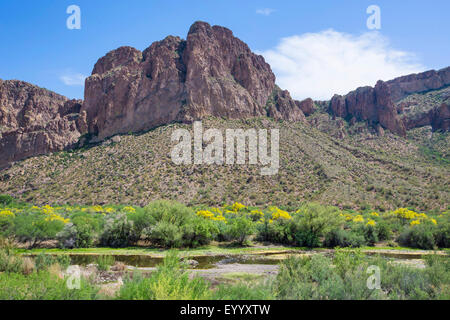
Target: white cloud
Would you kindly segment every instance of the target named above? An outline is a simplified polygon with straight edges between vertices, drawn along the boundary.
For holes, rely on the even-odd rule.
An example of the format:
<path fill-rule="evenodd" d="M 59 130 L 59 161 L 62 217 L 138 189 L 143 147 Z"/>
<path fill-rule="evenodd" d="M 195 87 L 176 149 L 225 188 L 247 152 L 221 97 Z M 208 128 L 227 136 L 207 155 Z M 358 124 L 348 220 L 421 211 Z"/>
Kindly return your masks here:
<path fill-rule="evenodd" d="M 292 96 L 299 100 L 309 97 L 320 100 L 328 100 L 335 94 L 345 94 L 361 86 L 369 85 L 373 86 L 379 80 L 389 80 L 402 75 L 424 71 L 425 67 L 418 62 L 417 58 L 414 54 L 392 48 L 388 39 L 375 31 L 364 33 L 358 36 L 339 32 L 330 29 L 317 33 L 309 33 L 283 38 L 276 48 L 264 52 L 260 52 L 271 66 L 277 77 L 277 83 L 281 88 L 289 90 Z"/>
<path fill-rule="evenodd" d="M 265 9 L 260 9 L 256 10 L 256 13 L 261 15 L 268 16 L 272 14 L 275 10 L 273 9 L 267 8 L 263 8 Z"/>
<path fill-rule="evenodd" d="M 78 73 L 73 73 L 69 72 L 65 74 L 61 76 L 60 75 L 60 79 L 65 85 L 72 86 L 83 86 L 85 82 L 86 76 L 82 74 Z"/>

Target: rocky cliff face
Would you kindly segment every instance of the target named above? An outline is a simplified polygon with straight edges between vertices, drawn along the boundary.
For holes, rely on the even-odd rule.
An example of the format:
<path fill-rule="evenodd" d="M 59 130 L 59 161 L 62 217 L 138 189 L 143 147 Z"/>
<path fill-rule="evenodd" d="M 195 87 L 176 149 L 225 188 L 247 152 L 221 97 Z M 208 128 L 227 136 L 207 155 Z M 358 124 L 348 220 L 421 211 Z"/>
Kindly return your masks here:
<path fill-rule="evenodd" d="M 297 102 L 291 98 L 290 93 L 286 90 L 281 90 L 277 85 L 266 103 L 267 115 L 277 120 L 282 120 L 294 122 L 295 121 L 299 121 L 306 122 L 305 116 Z"/>
<path fill-rule="evenodd" d="M 329 111 L 334 116 L 341 117 L 351 121 L 367 121 L 376 128 L 378 124 L 396 134 L 404 136 L 406 132 L 405 127 L 402 120 L 398 117 L 396 108 L 391 98 L 390 89 L 385 82 L 379 81 L 374 88 L 370 87 L 361 87 L 349 93 L 345 96 L 335 95 L 330 102 Z"/>
<path fill-rule="evenodd" d="M 177 121 L 189 122 L 208 116 L 232 118 L 242 118 L 267 114 L 266 104 L 275 87 L 275 77 L 264 58 L 251 52 L 245 43 L 233 36 L 232 32 L 224 27 L 212 26 L 203 22 L 196 22 L 191 26 L 186 40 L 171 36 L 161 41 L 154 43 L 142 53 L 134 48 L 123 47 L 109 53 L 98 61 L 91 76 L 86 81 L 85 100 L 82 110 L 88 114 L 89 132 L 95 135 L 101 140 L 114 134 L 147 130 L 159 125 Z M 270 115 L 293 121 L 301 120 L 305 117 L 288 93 L 280 93 Z"/>
<path fill-rule="evenodd" d="M 394 103 L 413 93 L 420 93 L 432 90 L 440 89 L 450 85 L 450 67 L 438 71 L 432 70 L 417 74 L 413 74 L 401 77 L 385 82 L 379 81 L 375 87 L 363 87 L 349 93 L 345 96 L 335 95 L 332 99 L 329 106 L 329 111 L 333 116 L 342 117 L 352 121 L 367 121 L 376 128 L 378 124 L 396 134 L 404 136 L 406 131 L 413 128 L 434 124 L 433 130 L 448 130 L 446 119 L 446 108 L 439 106 L 428 112 L 421 113 L 411 118 L 400 119 L 397 113 L 402 113 L 402 110 L 408 106 L 400 102 L 396 108 Z"/>
<path fill-rule="evenodd" d="M 438 71 L 432 70 L 417 74 L 413 74 L 397 78 L 386 82 L 390 89 L 391 97 L 392 101 L 397 101 L 408 95 L 412 93 L 417 93 L 426 91 L 439 89 L 444 87 L 450 85 L 450 67 L 448 67 Z"/>
<path fill-rule="evenodd" d="M 305 116 L 308 116 L 315 112 L 315 106 L 314 101 L 310 98 L 308 98 L 302 101 L 296 101 L 297 106 L 301 109 Z"/>
<path fill-rule="evenodd" d="M 279 120 L 306 122 L 305 118 L 316 111 L 316 104 L 323 110 L 325 102 L 315 104 L 310 98 L 301 102 L 293 100 L 288 92 L 276 86 L 273 72 L 262 56 L 254 54 L 245 43 L 233 36 L 231 31 L 223 27 L 210 25 L 204 22 L 196 22 L 191 27 L 185 40 L 178 37 L 170 36 L 153 44 L 142 52 L 130 47 L 121 47 L 108 53 L 97 62 L 85 86 L 85 101 L 71 100 L 52 92 L 21 81 L 0 81 L 0 169 L 15 161 L 34 156 L 71 148 L 77 145 L 81 136 L 86 133 L 94 137 L 93 141 L 100 141 L 117 134 L 143 131 L 173 122 L 190 122 L 210 116 L 229 118 L 244 118 L 256 116 L 269 116 Z M 449 103 L 444 103 L 413 118 L 404 117 L 404 121 L 397 115 L 405 106 L 399 105 L 397 109 L 394 102 L 412 93 L 436 89 L 450 85 L 450 68 L 402 77 L 387 82 L 379 81 L 375 87 L 363 87 L 349 93 L 345 96 L 334 96 L 329 104 L 328 110 L 335 117 L 342 117 L 349 121 L 367 121 L 381 133 L 384 128 L 402 136 L 406 135 L 404 130 L 430 124 L 434 130 L 449 130 Z"/>
<path fill-rule="evenodd" d="M 414 117 L 410 118 L 405 118 L 405 125 L 407 130 L 420 127 L 427 126 L 431 126 L 433 131 L 450 131 L 450 105 L 445 103 L 439 106 L 434 108 L 428 112 L 418 114 Z"/>
<path fill-rule="evenodd" d="M 434 131 L 450 131 L 450 104 L 446 104 L 444 103 L 439 107 L 434 109 L 430 112 L 431 114 L 430 119 L 431 117 L 431 125 Z"/>
<path fill-rule="evenodd" d="M 81 107 L 81 101 L 71 100 L 57 94 L 22 81 L 0 81 L 0 168 L 4 168 L 12 162 L 29 157 L 66 149 L 74 146 L 78 141 L 83 131 L 86 127 L 85 119 L 79 114 Z"/>

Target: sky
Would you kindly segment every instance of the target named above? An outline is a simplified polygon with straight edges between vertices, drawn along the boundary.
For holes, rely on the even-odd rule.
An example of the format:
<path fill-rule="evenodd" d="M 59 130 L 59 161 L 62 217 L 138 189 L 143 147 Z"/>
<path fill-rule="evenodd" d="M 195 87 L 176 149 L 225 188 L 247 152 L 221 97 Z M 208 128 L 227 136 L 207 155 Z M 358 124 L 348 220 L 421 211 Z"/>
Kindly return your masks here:
<path fill-rule="evenodd" d="M 383 0 L 318 0 L 314 1 L 192 0 L 187 1 L 133 0 L 124 1 L 112 0 L 0 0 L 0 78 L 4 80 L 15 79 L 29 82 L 72 98 L 83 98 L 85 76 L 89 76 L 97 60 L 108 52 L 121 46 L 128 45 L 143 51 L 153 42 L 174 34 L 185 39 L 191 23 L 200 20 L 229 28 L 255 52 L 263 55 L 274 71 L 279 86 L 290 91 L 294 98 L 299 99 L 310 97 L 320 100 L 330 99 L 334 93 L 344 94 L 360 86 L 374 85 L 378 79 L 388 80 L 401 75 L 450 66 L 450 16 L 450 0 L 421 1 Z M 67 8 L 73 4 L 80 8 L 80 29 L 69 29 Z M 380 9 L 380 19 L 373 20 L 374 11 L 366 12 L 372 4 Z"/>

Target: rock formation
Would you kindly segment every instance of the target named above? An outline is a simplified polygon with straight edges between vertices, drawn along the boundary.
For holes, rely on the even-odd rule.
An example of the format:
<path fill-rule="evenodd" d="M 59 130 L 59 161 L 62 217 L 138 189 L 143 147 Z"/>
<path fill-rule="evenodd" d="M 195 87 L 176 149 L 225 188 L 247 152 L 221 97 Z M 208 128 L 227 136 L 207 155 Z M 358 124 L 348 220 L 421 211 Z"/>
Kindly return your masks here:
<path fill-rule="evenodd" d="M 368 121 L 368 123 L 376 128 L 378 124 L 396 134 L 404 136 L 406 132 L 402 120 L 398 117 L 396 108 L 391 98 L 390 89 L 385 82 L 379 80 L 375 87 L 361 87 L 349 93 L 345 96 L 336 95 L 330 100 L 329 112 L 334 116 L 341 117 L 353 122 L 358 121 Z"/>
<path fill-rule="evenodd" d="M 444 87 L 450 85 L 450 67 L 448 67 L 438 71 L 432 70 L 417 74 L 413 74 L 397 78 L 386 82 L 390 89 L 391 94 L 391 98 L 394 102 L 399 100 L 410 94 L 439 89 Z"/>
<path fill-rule="evenodd" d="M 418 114 L 411 118 L 405 118 L 405 125 L 407 130 L 420 127 L 427 126 L 431 126 L 433 131 L 450 131 L 450 105 L 446 103 L 443 104 L 430 110 L 430 111 Z"/>
<path fill-rule="evenodd" d="M 397 109 L 393 103 L 410 94 L 450 86 L 450 68 L 401 77 L 387 82 L 379 81 L 375 87 L 362 87 L 343 96 L 335 95 L 330 102 L 315 102 L 309 98 L 300 102 L 292 99 L 289 93 L 275 85 L 275 76 L 263 57 L 254 53 L 228 29 L 203 22 L 196 22 L 191 27 L 185 40 L 171 35 L 153 44 L 142 52 L 131 47 L 121 47 L 108 53 L 97 62 L 85 85 L 85 100 L 69 100 L 65 97 L 22 81 L 0 81 L 0 170 L 15 161 L 29 157 L 72 148 L 78 145 L 82 135 L 93 137 L 92 141 L 100 141 L 117 134 L 143 131 L 173 122 L 190 122 L 211 116 L 235 119 L 257 116 L 269 116 L 278 120 L 307 122 L 305 117 L 328 105 L 329 112 L 335 117 L 341 117 L 352 123 L 359 121 L 367 121 L 382 135 L 385 129 L 404 137 L 406 129 L 429 125 L 435 130 L 450 130 L 449 101 L 413 119 L 400 120 L 399 114 L 407 106 L 399 105 Z"/>
<path fill-rule="evenodd" d="M 314 101 L 310 98 L 308 98 L 300 102 L 298 101 L 296 101 L 297 106 L 301 109 L 305 116 L 308 116 L 315 112 L 315 110 Z"/>
<path fill-rule="evenodd" d="M 73 147 L 78 141 L 83 132 L 82 127 L 86 128 L 86 124 L 80 116 L 81 100 L 70 100 L 55 93 L 21 81 L 0 81 L 0 169 L 5 167 L 12 162 L 33 156 L 40 155 Z"/>
<path fill-rule="evenodd" d="M 266 104 L 275 87 L 275 76 L 262 56 L 252 53 L 245 43 L 233 36 L 231 30 L 218 26 L 211 26 L 204 22 L 196 22 L 191 26 L 186 40 L 171 36 L 153 44 L 142 53 L 134 48 L 122 47 L 109 53 L 97 62 L 91 76 L 86 80 L 85 100 L 82 110 L 87 112 L 89 132 L 101 140 L 114 134 L 147 130 L 156 126 L 176 121 L 189 122 L 208 116 L 234 118 L 267 115 Z M 287 92 L 277 92 L 275 106 L 268 112 L 275 117 L 293 121 L 304 120 L 304 115 Z"/>
<path fill-rule="evenodd" d="M 276 86 L 270 98 L 266 104 L 267 111 L 267 115 L 277 120 L 284 120 L 293 122 L 296 121 L 306 121 L 305 116 L 299 106 L 297 101 L 293 100 L 287 90 L 282 90 L 277 86 Z"/>

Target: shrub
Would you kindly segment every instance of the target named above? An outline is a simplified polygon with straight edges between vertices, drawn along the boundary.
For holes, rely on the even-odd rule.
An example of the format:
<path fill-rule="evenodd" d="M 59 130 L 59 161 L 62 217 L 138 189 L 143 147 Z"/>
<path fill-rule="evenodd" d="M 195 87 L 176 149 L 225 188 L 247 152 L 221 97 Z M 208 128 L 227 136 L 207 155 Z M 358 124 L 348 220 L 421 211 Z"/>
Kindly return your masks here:
<path fill-rule="evenodd" d="M 114 248 L 121 247 L 126 247 L 132 244 L 136 240 L 133 236 L 133 222 L 128 220 L 125 213 L 118 213 L 109 216 L 106 218 L 104 228 L 99 240 L 100 244 L 104 246 L 109 246 Z"/>
<path fill-rule="evenodd" d="M 19 273 L 23 271 L 23 262 L 21 258 L 16 254 L 14 254 L 11 250 L 7 249 L 0 249 L 0 274 L 1 272 L 12 273 Z"/>
<path fill-rule="evenodd" d="M 367 225 L 362 228 L 364 236 L 364 238 L 367 244 L 371 246 L 374 246 L 377 241 L 378 243 L 378 236 L 377 231 L 374 226 L 369 225 Z"/>
<path fill-rule="evenodd" d="M 254 233 L 254 225 L 251 220 L 244 216 L 240 216 L 230 220 L 228 224 L 227 236 L 230 240 L 242 245 L 247 242 L 249 236 Z"/>
<path fill-rule="evenodd" d="M 212 239 L 216 237 L 219 232 L 218 227 L 210 220 L 205 219 L 198 217 L 194 217 L 188 224 L 184 226 L 183 230 L 184 232 L 183 239 L 184 245 L 191 247 L 195 247 L 208 244 Z"/>
<path fill-rule="evenodd" d="M 179 203 L 167 201 L 155 201 L 144 208 L 140 213 L 136 214 L 134 218 L 138 226 L 137 228 L 142 230 L 141 234 L 144 239 L 148 240 L 157 245 L 168 248 L 176 248 L 185 246 L 192 247 L 209 243 L 219 232 L 217 226 L 211 221 L 195 216 L 193 211 L 189 208 Z"/>
<path fill-rule="evenodd" d="M 115 260 L 114 256 L 108 255 L 101 255 L 97 260 L 97 262 L 98 270 L 103 271 L 108 271 L 111 266 L 114 265 L 115 261 Z"/>
<path fill-rule="evenodd" d="M 274 243 L 287 244 L 295 244 L 295 234 L 296 226 L 292 220 L 279 219 L 270 223 L 266 221 L 258 226 L 258 240 L 262 241 L 266 241 Z"/>
<path fill-rule="evenodd" d="M 301 228 L 303 229 L 298 230 L 295 235 L 295 241 L 296 245 L 303 247 L 307 247 L 312 248 L 321 246 L 320 245 L 320 243 L 319 234 L 305 228 Z"/>
<path fill-rule="evenodd" d="M 0 195 L 0 206 L 7 206 L 11 205 L 14 201 L 14 198 L 12 196 L 8 195 L 2 195 L 4 194 Z"/>
<path fill-rule="evenodd" d="M 445 223 L 440 225 L 439 225 L 435 231 L 435 237 L 436 245 L 441 248 L 450 248 L 450 225 L 449 223 Z"/>
<path fill-rule="evenodd" d="M 14 219 L 16 219 L 12 216 L 0 216 L 0 237 L 13 237 L 14 235 Z"/>
<path fill-rule="evenodd" d="M 331 248 L 338 247 L 349 247 L 356 248 L 365 245 L 365 240 L 364 236 L 359 234 L 355 232 L 350 231 L 341 229 L 336 229 L 327 233 L 323 242 L 323 246 Z"/>
<path fill-rule="evenodd" d="M 429 225 L 425 224 L 414 226 L 409 227 L 402 232 L 398 238 L 398 242 L 402 245 L 410 247 L 430 250 L 435 248 L 436 244 L 435 239 L 433 233 L 433 227 Z"/>
<path fill-rule="evenodd" d="M 39 271 L 42 270 L 47 270 L 53 265 L 58 264 L 60 265 L 62 269 L 67 269 L 71 262 L 70 256 L 66 255 L 54 255 L 46 254 L 44 251 L 36 256 L 34 261 L 36 269 Z"/>
<path fill-rule="evenodd" d="M 144 278 L 138 274 L 135 274 L 132 279 L 126 279 L 118 294 L 117 298 L 127 300 L 202 300 L 210 298 L 209 286 L 205 280 L 201 278 L 196 278 L 190 279 L 180 260 L 175 253 L 171 252 L 165 258 L 162 264 L 158 266 L 156 271 L 152 273 L 149 278 Z"/>
<path fill-rule="evenodd" d="M 151 227 L 144 229 L 143 234 L 144 236 L 155 244 L 164 247 L 168 248 L 183 247 L 183 230 L 178 226 L 174 225 L 167 221 L 161 221 Z"/>
<path fill-rule="evenodd" d="M 55 220 L 47 221 L 45 216 L 41 214 L 31 213 L 24 213 L 17 216 L 14 220 L 14 227 L 13 234 L 19 241 L 24 242 L 30 242 L 30 249 L 35 247 L 42 242 L 48 240 L 56 239 L 56 235 L 63 230 L 65 224 L 61 221 Z"/>
<path fill-rule="evenodd" d="M 338 208 L 330 206 L 325 206 L 315 203 L 307 203 L 302 205 L 294 217 L 294 221 L 297 227 L 296 238 L 297 245 L 310 247 L 312 246 L 316 246 L 320 243 L 319 238 L 331 230 L 335 229 L 342 225 L 345 219 L 340 215 L 340 211 Z"/>
<path fill-rule="evenodd" d="M 331 267 L 331 263 L 330 259 L 323 256 L 314 256 L 311 258 L 289 258 L 281 263 L 279 272 L 274 283 L 274 289 L 277 294 L 278 299 L 286 300 L 327 299 L 325 298 L 335 299 L 337 294 L 343 291 L 343 286 L 342 279 L 339 278 Z"/>
<path fill-rule="evenodd" d="M 80 289 L 76 290 L 72 290 L 67 287 L 65 280 L 59 278 L 47 272 L 35 272 L 26 276 L 15 273 L 8 274 L 0 273 L 0 300 L 90 300 L 96 298 L 98 289 L 90 284 L 83 278 L 79 281 L 81 281 Z"/>
<path fill-rule="evenodd" d="M 72 222 L 65 225 L 63 230 L 56 235 L 58 240 L 60 248 L 88 248 L 92 246 L 94 242 L 95 236 L 99 229 L 99 225 L 98 220 L 91 216 L 87 214 L 72 216 Z"/>
<path fill-rule="evenodd" d="M 380 241 L 391 240 L 392 238 L 392 230 L 390 225 L 385 221 L 380 221 L 376 224 L 375 228 L 378 236 L 378 238 Z"/>
<path fill-rule="evenodd" d="M 448 289 L 450 284 L 449 263 L 447 257 L 427 257 L 427 269 L 420 269 L 400 264 L 389 263 L 386 259 L 378 257 L 368 257 L 357 251 L 337 250 L 333 259 L 322 255 L 299 258 L 291 257 L 281 263 L 279 272 L 274 282 L 274 291 L 278 299 L 353 299 L 449 299 Z M 373 265 L 380 268 L 381 290 L 376 289 L 372 290 L 367 287 L 367 280 L 370 275 L 365 272 Z"/>

